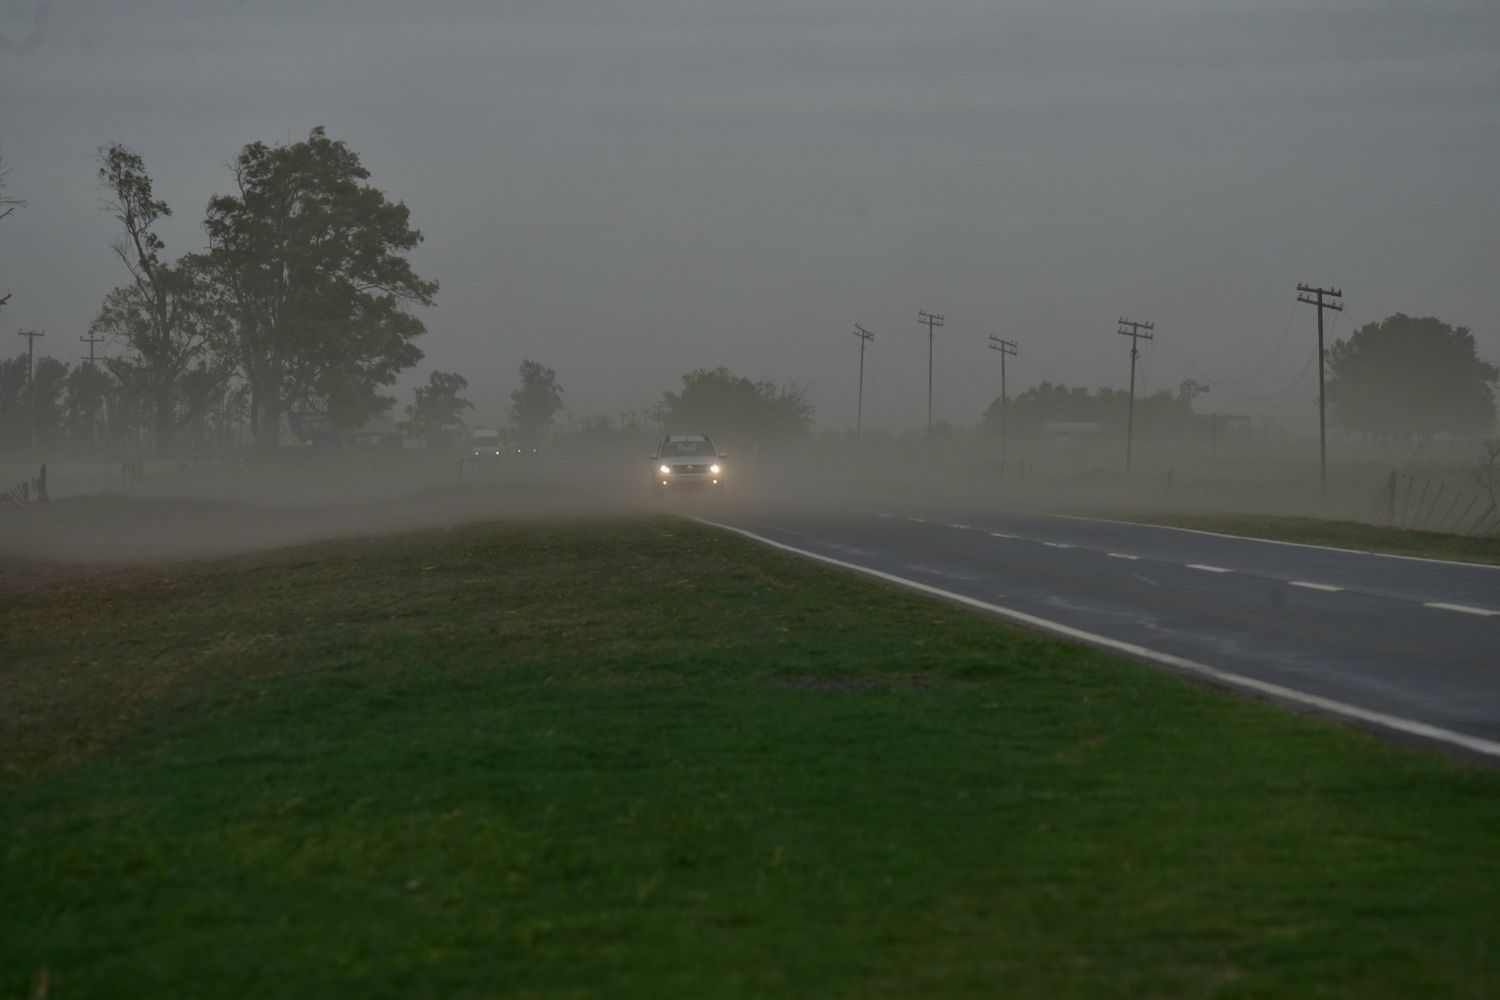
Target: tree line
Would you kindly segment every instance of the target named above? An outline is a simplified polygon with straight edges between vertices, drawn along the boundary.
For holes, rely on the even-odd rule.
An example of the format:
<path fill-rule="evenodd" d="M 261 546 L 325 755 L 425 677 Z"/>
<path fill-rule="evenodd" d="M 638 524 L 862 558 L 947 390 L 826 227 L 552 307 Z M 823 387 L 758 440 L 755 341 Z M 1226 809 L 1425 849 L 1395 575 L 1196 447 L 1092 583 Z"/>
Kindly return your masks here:
<path fill-rule="evenodd" d="M 326 432 L 353 430 L 395 405 L 383 391 L 423 356 L 415 342 L 426 330 L 414 309 L 434 304 L 439 285 L 416 274 L 408 257 L 423 239 L 406 206 L 368 183 L 370 174 L 354 151 L 316 127 L 302 142 L 246 144 L 230 166 L 231 191 L 210 198 L 201 223 L 206 245 L 171 258 L 159 230 L 173 210 L 157 193 L 142 157 L 119 143 L 98 150 L 98 176 L 119 229 L 111 247 L 125 279 L 105 296 L 89 334 L 125 348 L 115 356 L 70 367 L 55 359 L 18 357 L 0 363 L 0 449 L 62 445 L 79 452 L 126 449 L 164 453 L 184 444 L 229 444 L 243 432 L 262 450 L 276 447 L 286 414 Z M 1333 343 L 1326 358 L 1332 424 L 1378 441 L 1428 438 L 1440 433 L 1483 435 L 1494 431 L 1497 367 L 1478 358 L 1473 333 L 1437 319 L 1397 313 Z M 710 431 L 772 444 L 807 434 L 815 411 L 802 388 L 768 379 L 751 380 L 722 367 L 687 372 L 678 391 L 666 390 L 649 414 L 666 431 Z M 998 429 L 1003 417 L 1021 435 L 1058 422 L 1123 423 L 1129 399 L 1122 389 L 1067 387 L 1044 381 L 1002 404 L 997 397 L 980 419 L 981 428 Z M 522 362 L 510 414 L 515 430 L 533 440 L 543 436 L 561 407 L 562 389 L 553 370 L 529 358 Z M 450 433 L 462 423 L 467 381 L 457 373 L 434 372 L 407 409 L 403 430 L 422 435 Z M 1160 391 L 1136 400 L 1136 418 L 1159 434 L 1190 427 L 1195 389 L 1189 381 L 1175 393 Z M 0 222 L 24 203 L 7 194 L 7 165 L 0 159 Z"/>
<path fill-rule="evenodd" d="M 111 245 L 125 280 L 106 295 L 89 333 L 125 347 L 123 354 L 70 370 L 48 358 L 17 389 L 14 358 L 0 376 L 0 437 L 15 438 L 19 421 L 39 440 L 61 434 L 73 442 L 118 446 L 124 438 L 160 454 L 184 439 L 201 440 L 238 420 L 258 448 L 275 448 L 284 415 L 293 411 L 333 429 L 355 428 L 395 402 L 381 391 L 423 356 L 414 342 L 426 329 L 412 307 L 432 305 L 439 285 L 416 274 L 407 256 L 422 240 L 405 207 L 368 183 L 369 174 L 354 151 L 318 127 L 299 143 L 245 145 L 231 165 L 232 189 L 210 199 L 202 222 L 206 245 L 172 258 L 158 230 L 173 209 L 157 194 L 142 157 L 119 143 L 100 148 L 98 174 L 119 229 Z M 84 433 L 81 424 L 105 424 Z"/>

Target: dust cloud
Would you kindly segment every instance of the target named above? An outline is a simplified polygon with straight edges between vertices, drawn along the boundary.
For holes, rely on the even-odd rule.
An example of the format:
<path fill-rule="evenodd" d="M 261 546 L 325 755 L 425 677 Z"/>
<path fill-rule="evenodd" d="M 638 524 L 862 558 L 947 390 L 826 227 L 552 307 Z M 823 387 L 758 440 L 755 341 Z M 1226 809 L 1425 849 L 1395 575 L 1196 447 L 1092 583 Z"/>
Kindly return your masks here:
<path fill-rule="evenodd" d="M 1241 514 L 1304 515 L 1465 533 L 1484 527 L 1474 520 L 1494 505 L 1480 484 L 1472 441 L 1430 442 L 1419 468 L 1405 455 L 1340 439 L 1330 451 L 1328 489 L 1321 488 L 1316 439 L 1278 439 L 1249 427 L 1215 430 L 1211 440 L 1137 441 L 1127 476 L 1123 437 L 1083 428 L 1002 440 L 988 431 L 818 436 L 771 448 L 725 435 L 725 494 L 660 495 L 650 468 L 657 438 L 645 435 L 561 435 L 536 453 L 475 463 L 465 450 L 357 455 L 309 451 L 272 461 L 212 461 L 194 466 L 174 461 L 147 463 L 139 480 L 125 484 L 118 463 L 63 463 L 48 468 L 50 503 L 0 508 L 0 574 L 7 590 L 54 573 L 62 566 L 108 566 L 230 555 L 331 539 L 385 535 L 461 524 L 563 517 L 635 517 L 683 513 L 734 522 L 791 511 L 920 513 L 948 517 L 1046 512 L 1103 515 Z M 13 464 L 0 469 L 6 483 L 31 472 Z"/>

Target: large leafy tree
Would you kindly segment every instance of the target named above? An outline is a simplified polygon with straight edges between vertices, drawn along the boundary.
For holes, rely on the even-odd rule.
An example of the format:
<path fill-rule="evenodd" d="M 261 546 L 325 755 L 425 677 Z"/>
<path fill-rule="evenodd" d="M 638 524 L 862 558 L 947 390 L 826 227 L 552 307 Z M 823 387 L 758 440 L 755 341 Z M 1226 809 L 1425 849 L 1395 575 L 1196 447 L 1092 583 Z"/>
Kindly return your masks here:
<path fill-rule="evenodd" d="M 128 283 L 108 293 L 92 328 L 94 333 L 124 341 L 131 353 L 114 364 L 117 374 L 139 392 L 152 420 L 153 440 L 158 451 L 169 449 L 175 432 L 200 416 L 231 373 L 224 355 L 214 348 L 221 344 L 224 327 L 222 304 L 209 280 L 201 257 L 187 256 L 174 263 L 161 259 L 165 244 L 156 232 L 156 223 L 172 214 L 167 202 L 156 198 L 141 156 L 116 143 L 99 150 L 99 178 L 112 197 L 108 206 L 121 226 L 121 234 L 111 246 L 129 276 Z"/>
<path fill-rule="evenodd" d="M 533 440 L 537 435 L 551 424 L 553 419 L 562 406 L 562 388 L 558 383 L 554 369 L 526 358 L 519 366 L 520 387 L 511 393 L 512 404 L 511 416 L 514 426 L 529 440 Z"/>
<path fill-rule="evenodd" d="M 1467 328 L 1451 326 L 1434 317 L 1415 317 L 1397 313 L 1384 320 L 1359 327 L 1348 340 L 1337 340 L 1329 352 L 1327 394 L 1334 423 L 1374 439 L 1399 440 L 1442 433 L 1484 434 L 1495 425 L 1495 384 L 1500 378 L 1500 370 L 1477 357 L 1474 337 Z"/>
<path fill-rule="evenodd" d="M 9 451 L 20 447 L 24 442 L 29 362 L 25 353 L 0 361 L 0 450 Z"/>
<path fill-rule="evenodd" d="M 39 446 L 48 447 L 56 444 L 64 425 L 64 391 L 69 368 L 64 362 L 50 356 L 36 359 L 34 370 L 27 391 L 27 408 L 34 439 Z"/>
<path fill-rule="evenodd" d="M 64 417 L 67 433 L 76 448 L 89 449 L 103 442 L 105 410 L 114 391 L 114 382 L 104 370 L 92 363 L 83 362 L 76 365 L 68 374 L 65 381 L 65 406 Z"/>
<path fill-rule="evenodd" d="M 410 225 L 408 208 L 366 183 L 369 174 L 354 151 L 317 128 L 304 141 L 285 145 L 249 144 L 233 163 L 236 192 L 211 199 L 205 224 L 211 244 L 205 262 L 226 299 L 232 320 L 229 348 L 250 389 L 251 420 L 257 445 L 274 447 L 282 413 L 294 408 L 331 415 L 344 426 L 356 425 L 390 402 L 375 391 L 422 358 L 412 341 L 426 329 L 407 307 L 432 304 L 438 284 L 418 277 L 406 256 L 421 242 L 421 234 Z"/>
<path fill-rule="evenodd" d="M 806 435 L 811 428 L 815 410 L 800 388 L 790 384 L 779 385 L 769 378 L 756 381 L 735 374 L 725 366 L 714 369 L 698 369 L 683 375 L 681 392 L 664 391 L 661 411 L 666 429 L 671 432 L 708 433 L 721 442 L 737 441 L 748 444 L 773 444 Z"/>
<path fill-rule="evenodd" d="M 462 394 L 469 384 L 460 374 L 432 371 L 426 385 L 417 387 L 414 392 L 415 402 L 407 407 L 411 429 L 419 435 L 434 436 L 450 432 L 462 425 L 462 413 L 473 406 Z"/>

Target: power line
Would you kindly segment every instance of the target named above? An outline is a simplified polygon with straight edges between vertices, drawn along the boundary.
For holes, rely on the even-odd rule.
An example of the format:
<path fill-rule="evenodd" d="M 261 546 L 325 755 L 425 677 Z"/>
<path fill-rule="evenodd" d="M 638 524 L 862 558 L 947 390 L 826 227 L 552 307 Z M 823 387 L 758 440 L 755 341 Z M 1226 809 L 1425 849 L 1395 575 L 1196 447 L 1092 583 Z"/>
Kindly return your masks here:
<path fill-rule="evenodd" d="M 1183 350 L 1183 355 L 1187 360 L 1190 371 L 1199 378 L 1219 388 L 1242 384 L 1256 378 L 1265 372 L 1279 356 L 1290 333 L 1296 303 L 1292 302 L 1288 309 L 1282 333 L 1271 353 L 1257 369 L 1249 374 L 1231 379 L 1214 378 L 1197 367 L 1188 351 Z"/>

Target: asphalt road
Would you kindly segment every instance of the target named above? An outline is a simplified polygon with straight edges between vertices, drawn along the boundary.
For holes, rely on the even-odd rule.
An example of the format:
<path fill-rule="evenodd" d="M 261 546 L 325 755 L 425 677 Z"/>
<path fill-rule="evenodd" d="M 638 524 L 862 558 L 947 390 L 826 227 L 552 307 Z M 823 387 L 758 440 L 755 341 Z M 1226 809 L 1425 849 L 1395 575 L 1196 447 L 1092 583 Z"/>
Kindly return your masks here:
<path fill-rule="evenodd" d="M 1500 762 L 1500 568 L 1384 556 L 1115 522 L 1048 516 L 967 516 L 963 522 L 902 512 L 868 511 L 720 512 L 708 520 L 783 546 L 991 611 L 1012 619 L 1232 687 L 1412 739 L 1431 742 Z"/>

